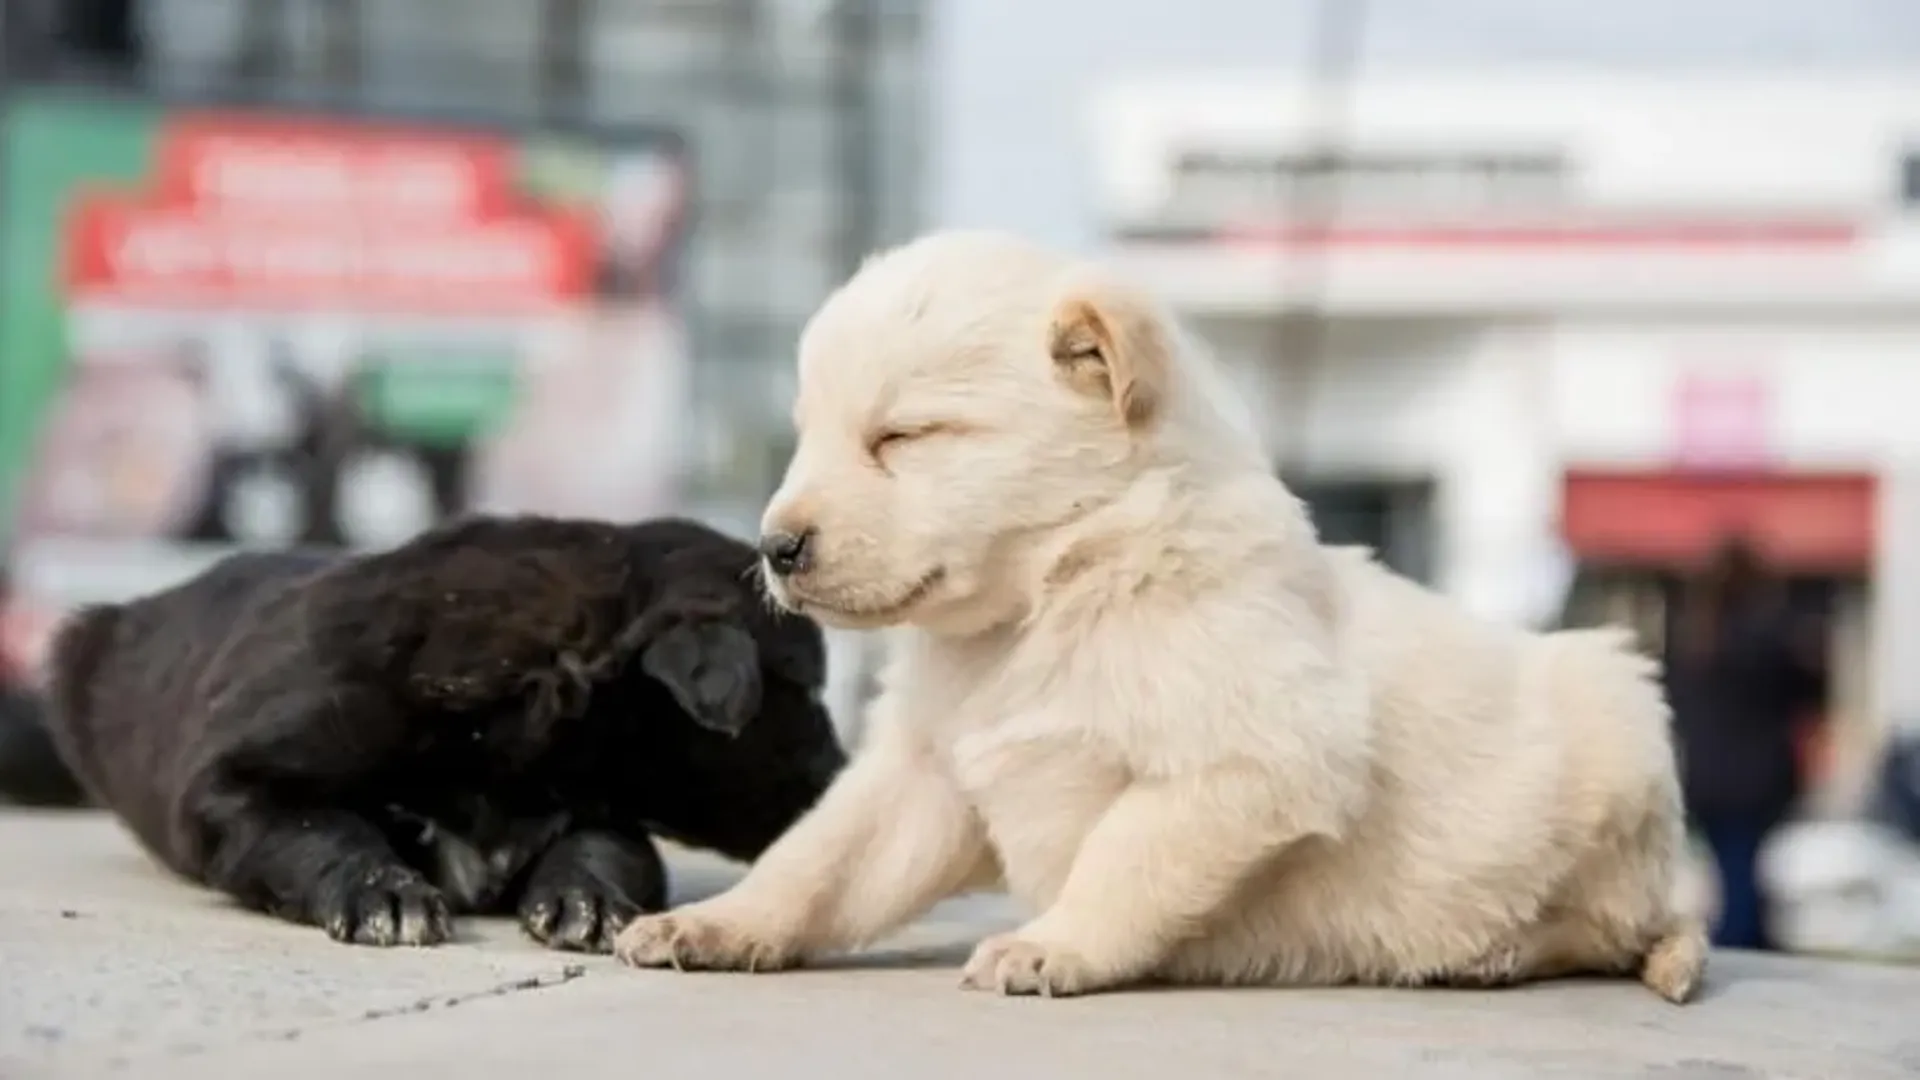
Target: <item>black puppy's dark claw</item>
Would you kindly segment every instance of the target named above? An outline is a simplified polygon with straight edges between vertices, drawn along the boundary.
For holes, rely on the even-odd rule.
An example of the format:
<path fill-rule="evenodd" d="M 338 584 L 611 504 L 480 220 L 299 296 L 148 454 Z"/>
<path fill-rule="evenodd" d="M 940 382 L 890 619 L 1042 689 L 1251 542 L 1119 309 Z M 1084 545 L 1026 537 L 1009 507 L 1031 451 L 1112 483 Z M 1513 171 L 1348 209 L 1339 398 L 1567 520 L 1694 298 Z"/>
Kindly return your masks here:
<path fill-rule="evenodd" d="M 408 868 L 390 864 L 361 871 L 349 866 L 336 869 L 318 891 L 313 918 L 337 941 L 380 946 L 440 944 L 451 937 L 451 916 L 445 897 L 419 874 Z"/>
<path fill-rule="evenodd" d="M 536 867 L 521 900 L 519 914 L 522 927 L 535 939 L 554 948 L 599 952 L 610 951 L 616 934 L 635 916 L 664 909 L 667 901 L 665 867 L 652 844 L 634 844 L 612 835 L 580 832 L 553 846 Z"/>
<path fill-rule="evenodd" d="M 517 911 L 530 934 L 556 948 L 604 950 L 629 918 L 666 905 L 665 872 L 649 837 L 654 831 L 740 859 L 754 858 L 814 802 L 845 760 L 818 694 L 824 680 L 824 648 L 816 626 L 762 606 L 751 581 L 752 548 L 692 522 L 669 520 L 626 526 L 531 517 L 477 518 L 442 527 L 383 554 L 348 559 L 303 552 L 236 554 L 185 584 L 136 601 L 81 611 L 57 635 L 51 663 L 52 735 L 79 778 L 166 866 L 253 905 L 359 944 L 429 944 L 447 940 L 453 913 Z"/>

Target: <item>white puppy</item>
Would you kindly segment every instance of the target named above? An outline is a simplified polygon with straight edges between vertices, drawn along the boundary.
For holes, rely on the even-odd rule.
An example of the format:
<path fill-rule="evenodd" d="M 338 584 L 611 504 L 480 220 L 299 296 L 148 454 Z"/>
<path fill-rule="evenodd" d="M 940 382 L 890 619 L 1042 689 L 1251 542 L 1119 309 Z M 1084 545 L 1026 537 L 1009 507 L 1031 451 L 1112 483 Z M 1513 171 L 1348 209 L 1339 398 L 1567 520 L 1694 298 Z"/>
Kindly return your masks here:
<path fill-rule="evenodd" d="M 1300 504 L 1275 478 L 1262 447 L 1219 394 L 1215 372 L 1153 305 L 1090 266 L 997 233 L 939 233 L 873 258 L 819 310 L 800 341 L 797 452 L 763 522 L 771 589 L 781 604 L 843 627 L 902 627 L 863 745 L 842 780 L 727 893 L 630 924 L 616 948 L 632 964 L 766 970 L 875 941 L 956 891 L 1002 884 L 1037 914 L 1022 927 L 978 945 L 963 982 L 1008 993 L 1075 994 L 1143 981 L 1496 985 L 1577 972 L 1633 974 L 1674 1002 L 1692 995 L 1707 959 L 1701 927 L 1669 905 L 1683 830 L 1666 708 L 1648 663 L 1615 631 L 1530 635 L 1480 622 L 1354 550 L 1321 547 Z"/>

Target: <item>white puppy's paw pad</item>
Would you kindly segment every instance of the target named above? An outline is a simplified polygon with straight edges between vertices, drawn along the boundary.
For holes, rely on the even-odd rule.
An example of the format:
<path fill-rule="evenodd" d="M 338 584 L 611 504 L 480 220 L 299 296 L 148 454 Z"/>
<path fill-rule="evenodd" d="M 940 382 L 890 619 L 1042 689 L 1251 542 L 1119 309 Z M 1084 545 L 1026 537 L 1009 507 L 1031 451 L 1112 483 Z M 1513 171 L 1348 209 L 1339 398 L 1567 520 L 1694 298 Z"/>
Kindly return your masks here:
<path fill-rule="evenodd" d="M 1007 995 L 1034 995 L 1048 997 L 1075 996 L 1098 988 L 1091 969 L 1080 956 L 1062 947 L 1019 938 L 1009 934 L 987 939 L 977 946 L 964 969 L 961 984 L 964 989 L 982 990 Z"/>
<path fill-rule="evenodd" d="M 671 967 L 684 971 L 773 971 L 792 966 L 795 960 L 789 951 L 735 923 L 696 914 L 662 914 L 639 918 L 628 924 L 614 941 L 614 953 L 622 962 L 635 967 Z"/>

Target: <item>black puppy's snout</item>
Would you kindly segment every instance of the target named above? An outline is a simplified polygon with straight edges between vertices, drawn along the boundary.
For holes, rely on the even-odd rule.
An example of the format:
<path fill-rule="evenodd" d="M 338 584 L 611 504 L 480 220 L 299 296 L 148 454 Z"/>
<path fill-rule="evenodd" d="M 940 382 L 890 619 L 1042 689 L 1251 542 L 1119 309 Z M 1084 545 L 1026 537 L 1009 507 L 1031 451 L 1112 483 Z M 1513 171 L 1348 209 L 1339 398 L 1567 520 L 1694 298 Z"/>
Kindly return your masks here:
<path fill-rule="evenodd" d="M 758 545 L 758 550 L 772 572 L 777 576 L 784 577 L 806 570 L 811 563 L 811 552 L 814 530 L 809 529 L 799 532 L 773 532 L 762 536 Z"/>

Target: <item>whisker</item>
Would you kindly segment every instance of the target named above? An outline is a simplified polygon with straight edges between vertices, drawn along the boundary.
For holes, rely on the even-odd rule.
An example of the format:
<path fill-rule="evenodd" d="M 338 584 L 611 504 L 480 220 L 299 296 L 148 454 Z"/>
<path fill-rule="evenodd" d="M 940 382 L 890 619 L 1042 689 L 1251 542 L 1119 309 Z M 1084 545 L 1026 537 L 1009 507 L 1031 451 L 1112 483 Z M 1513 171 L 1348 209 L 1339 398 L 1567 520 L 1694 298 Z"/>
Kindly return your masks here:
<path fill-rule="evenodd" d="M 786 614 L 786 610 L 774 595 L 771 582 L 763 566 L 756 561 L 753 570 L 757 587 L 756 592 L 765 610 L 776 615 Z"/>

